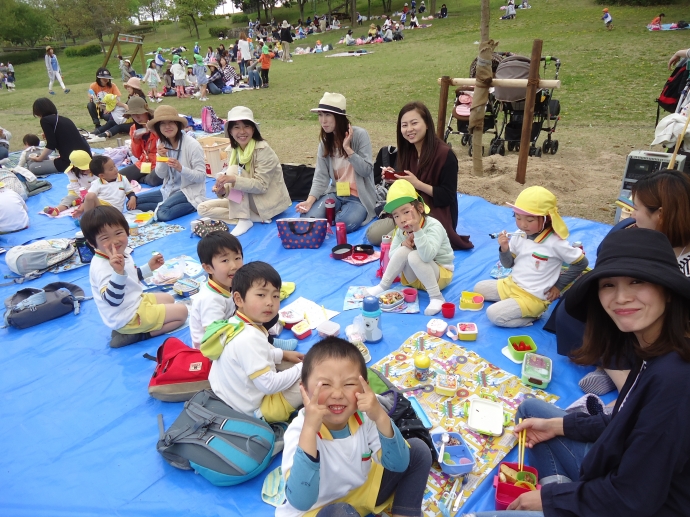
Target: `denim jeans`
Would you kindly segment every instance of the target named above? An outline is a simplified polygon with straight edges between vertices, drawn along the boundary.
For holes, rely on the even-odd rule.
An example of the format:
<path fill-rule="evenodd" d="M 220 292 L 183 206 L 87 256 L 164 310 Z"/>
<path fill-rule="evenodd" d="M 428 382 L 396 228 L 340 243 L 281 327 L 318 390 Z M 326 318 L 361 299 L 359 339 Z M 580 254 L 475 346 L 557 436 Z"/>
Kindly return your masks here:
<path fill-rule="evenodd" d="M 259 71 L 255 70 L 249 70 L 248 75 L 249 79 L 248 80 L 248 84 L 250 88 L 261 87 L 262 83 Z"/>
<path fill-rule="evenodd" d="M 217 95 L 222 94 L 222 90 L 212 82 L 209 82 L 207 85 L 208 92 L 213 95 Z"/>
<path fill-rule="evenodd" d="M 421 506 L 432 460 L 430 450 L 424 442 L 417 438 L 412 438 L 408 440 L 410 448 L 410 461 L 407 469 L 403 472 L 395 472 L 384 470 L 376 503 L 378 505 L 383 504 L 391 495 L 395 494 L 392 507 L 392 514 L 413 517 L 418 517 L 421 513 Z M 348 503 L 335 503 L 323 507 L 318 513 L 316 517 L 359 517 L 359 513 Z"/>
<path fill-rule="evenodd" d="M 528 463 L 538 470 L 541 482 L 550 476 L 558 475 L 567 477 L 571 480 L 577 480 L 580 476 L 580 466 L 586 454 L 591 447 L 592 443 L 578 442 L 561 436 L 538 444 L 531 448 L 527 448 Z M 521 418 L 561 418 L 567 413 L 553 405 L 538 399 L 526 399 L 519 407 L 516 414 L 516 423 Z M 485 511 L 465 515 L 471 517 L 543 517 L 543 511 Z"/>
<path fill-rule="evenodd" d="M 353 232 L 360 228 L 367 215 L 367 211 L 360 201 L 358 197 L 353 196 L 343 197 L 336 196 L 335 193 L 329 193 L 317 200 L 312 207 L 306 214 L 302 214 L 302 217 L 315 218 L 325 218 L 326 212 L 325 201 L 329 198 L 335 199 L 336 221 L 345 223 L 347 233 Z"/>
<path fill-rule="evenodd" d="M 0 159 L 4 159 L 8 157 L 9 153 L 9 152 L 8 148 L 3 145 L 0 145 Z"/>
<path fill-rule="evenodd" d="M 173 220 L 193 212 L 197 209 L 189 202 L 182 191 L 177 191 L 169 196 L 167 200 L 160 205 L 157 214 L 157 220 L 163 222 Z M 155 210 L 157 205 L 163 201 L 161 191 L 157 191 L 144 193 L 137 197 L 137 209 L 143 211 L 151 211 Z"/>

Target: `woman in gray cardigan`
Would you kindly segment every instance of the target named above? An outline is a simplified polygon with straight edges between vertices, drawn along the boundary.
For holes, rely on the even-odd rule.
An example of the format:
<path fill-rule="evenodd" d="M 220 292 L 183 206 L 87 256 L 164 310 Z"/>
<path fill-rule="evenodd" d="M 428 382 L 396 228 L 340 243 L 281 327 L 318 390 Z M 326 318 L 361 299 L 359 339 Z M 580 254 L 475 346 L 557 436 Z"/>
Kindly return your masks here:
<path fill-rule="evenodd" d="M 376 193 L 374 179 L 371 143 L 367 132 L 363 128 L 351 126 L 346 115 L 346 100 L 343 95 L 326 92 L 320 102 L 318 107 L 310 111 L 318 113 L 321 131 L 316 168 L 309 196 L 306 201 L 298 204 L 296 208 L 303 217 L 324 218 L 326 214 L 325 200 L 331 199 L 335 201 L 336 221 L 345 223 L 348 234 L 375 218 Z"/>

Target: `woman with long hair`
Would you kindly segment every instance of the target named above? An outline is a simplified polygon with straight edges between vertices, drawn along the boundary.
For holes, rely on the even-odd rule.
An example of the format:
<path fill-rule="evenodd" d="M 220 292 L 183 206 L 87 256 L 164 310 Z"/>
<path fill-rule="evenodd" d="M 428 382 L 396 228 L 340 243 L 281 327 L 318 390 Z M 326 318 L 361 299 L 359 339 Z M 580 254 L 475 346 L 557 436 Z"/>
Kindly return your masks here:
<path fill-rule="evenodd" d="M 351 125 L 346 113 L 346 98 L 340 94 L 326 92 L 320 101 L 318 107 L 310 111 L 318 113 L 321 130 L 315 171 L 310 192 L 307 200 L 298 204 L 295 209 L 304 217 L 317 218 L 325 218 L 326 211 L 325 202 L 330 199 L 335 201 L 336 221 L 345 223 L 347 232 L 351 233 L 372 220 L 375 215 L 376 195 L 374 181 L 371 142 L 366 129 Z"/>
<path fill-rule="evenodd" d="M 229 165 L 227 170 L 218 175 L 214 189 L 219 199 L 207 201 L 198 206 L 199 215 L 229 222 L 236 219 L 237 224 L 231 233 L 236 236 L 242 235 L 253 226 L 254 222 L 270 222 L 273 217 L 284 211 L 290 206 L 291 202 L 283 177 L 280 161 L 270 146 L 262 137 L 251 110 L 243 106 L 237 106 L 229 111 L 225 131 L 226 137 L 230 139 L 229 156 Z"/>
<path fill-rule="evenodd" d="M 458 161 L 451 148 L 436 135 L 432 116 L 428 108 L 421 102 L 409 102 L 399 112 L 397 124 L 397 156 L 395 165 L 388 168 L 388 173 L 398 171 L 395 178 L 408 180 L 422 196 L 425 202 L 431 209 L 430 215 L 439 221 L 445 228 L 454 250 L 467 249 L 474 247 L 468 237 L 457 233 L 458 215 L 457 189 L 458 177 Z M 373 244 L 377 245 L 381 243 L 382 236 L 392 232 L 395 226 L 391 218 L 376 221 L 367 231 L 367 239 Z"/>
<path fill-rule="evenodd" d="M 690 280 L 681 273 L 671 244 L 662 233 L 640 227 L 610 233 L 602 243 L 595 268 L 574 283 L 565 302 L 568 313 L 585 323 L 584 345 L 573 356 L 580 365 L 601 361 L 605 367 L 625 356 L 632 366 L 611 413 L 607 414 L 599 407 L 567 414 L 553 405 L 537 399 L 528 399 L 517 408 L 515 433 L 526 432 L 528 463 L 538 470 L 540 489 L 521 494 L 504 512 L 479 512 L 474 517 L 563 516 L 659 517 L 687 515 L 690 497 L 690 386 Z"/>
<path fill-rule="evenodd" d="M 111 113 L 110 119 L 105 124 L 94 130 L 93 136 L 88 139 L 89 143 L 101 142 L 115 135 L 122 133 L 128 133 L 133 123 L 131 119 L 126 114 L 129 102 L 136 97 L 146 100 L 146 96 L 142 90 L 141 78 L 136 77 L 132 77 L 123 85 L 128 94 L 127 103 L 117 100 L 116 107 Z"/>
<path fill-rule="evenodd" d="M 133 122 L 129 131 L 131 142 L 131 153 L 135 161 L 119 171 L 130 180 L 134 180 L 152 186 L 160 186 L 164 180 L 155 173 L 157 154 L 157 150 L 159 139 L 156 133 L 149 130 L 146 125 L 154 117 L 154 110 L 150 109 L 145 100 L 139 97 L 134 97 L 128 103 L 128 109 L 125 115 L 131 118 Z"/>

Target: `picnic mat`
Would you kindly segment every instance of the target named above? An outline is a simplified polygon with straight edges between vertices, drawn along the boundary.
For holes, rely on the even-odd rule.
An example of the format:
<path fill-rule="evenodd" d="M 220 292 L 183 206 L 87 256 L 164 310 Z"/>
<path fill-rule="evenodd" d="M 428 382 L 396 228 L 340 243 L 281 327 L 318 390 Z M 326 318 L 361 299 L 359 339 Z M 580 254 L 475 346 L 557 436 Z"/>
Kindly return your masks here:
<path fill-rule="evenodd" d="M 185 230 L 184 226 L 172 225 L 161 222 L 156 223 L 152 223 L 139 229 L 138 235 L 129 237 L 129 248 L 135 248 L 164 237 Z M 79 254 L 75 253 L 68 261 L 52 269 L 51 272 L 56 273 L 60 273 L 68 271 L 87 265 L 81 262 Z"/>
<path fill-rule="evenodd" d="M 558 396 L 522 384 L 519 378 L 490 363 L 474 352 L 456 344 L 429 335 L 425 332 L 417 332 L 407 339 L 399 348 L 371 366 L 382 372 L 393 384 L 402 389 L 424 384 L 433 384 L 435 376 L 441 374 L 459 375 L 458 385 L 459 389 L 453 397 L 442 396 L 434 391 L 426 392 L 421 390 L 413 392 L 435 428 L 441 426 L 447 430 L 460 433 L 473 453 L 476 461 L 476 466 L 462 486 L 459 496 L 463 504 L 475 490 L 510 451 L 516 443 L 516 438 L 512 433 L 512 426 L 504 428 L 503 436 L 493 437 L 479 434 L 469 429 L 463 407 L 466 399 L 482 395 L 492 395 L 503 404 L 504 410 L 511 414 L 513 422 L 518 405 L 526 398 L 535 397 L 554 404 Z M 443 492 L 451 490 L 454 480 L 434 467 L 428 479 L 423 505 L 424 516 L 435 517 L 441 514 L 438 504 Z M 414 355 L 419 352 L 419 337 L 424 341 L 423 348 L 431 360 L 431 376 L 428 381 L 420 382 L 415 378 Z"/>

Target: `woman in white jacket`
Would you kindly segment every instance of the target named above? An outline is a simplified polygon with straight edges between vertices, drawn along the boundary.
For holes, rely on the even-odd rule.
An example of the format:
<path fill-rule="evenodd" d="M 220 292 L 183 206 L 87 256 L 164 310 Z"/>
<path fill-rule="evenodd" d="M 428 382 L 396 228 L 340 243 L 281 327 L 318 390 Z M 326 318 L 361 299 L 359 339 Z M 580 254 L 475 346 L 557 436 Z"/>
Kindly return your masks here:
<path fill-rule="evenodd" d="M 205 191 L 206 174 L 203 148 L 195 139 L 185 134 L 184 129 L 187 125 L 187 120 L 179 115 L 175 107 L 163 105 L 155 109 L 154 116 L 147 124 L 147 128 L 159 136 L 158 155 L 155 172 L 163 181 L 160 191 L 149 192 L 139 195 L 137 199 L 137 208 L 143 211 L 157 210 L 157 219 L 163 222 L 179 218 L 195 211 L 200 203 L 206 200 Z"/>
<path fill-rule="evenodd" d="M 49 93 L 54 96 L 53 85 L 54 81 L 57 80 L 61 86 L 65 93 L 69 93 L 70 89 L 66 88 L 61 75 L 60 67 L 52 46 L 46 46 L 45 64 L 49 79 Z"/>

